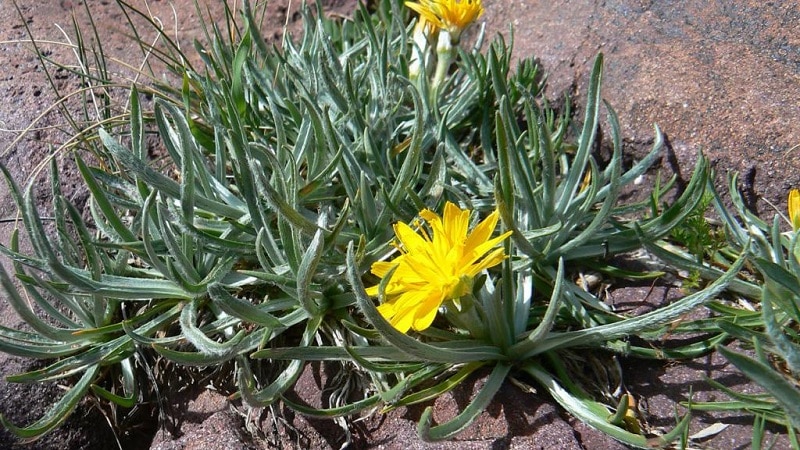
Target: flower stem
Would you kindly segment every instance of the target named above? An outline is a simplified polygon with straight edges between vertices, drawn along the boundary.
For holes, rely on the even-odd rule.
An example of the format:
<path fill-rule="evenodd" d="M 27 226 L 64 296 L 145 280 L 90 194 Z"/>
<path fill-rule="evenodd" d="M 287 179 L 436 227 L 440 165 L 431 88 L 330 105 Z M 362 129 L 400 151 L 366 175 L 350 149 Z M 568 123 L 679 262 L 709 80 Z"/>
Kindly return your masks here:
<path fill-rule="evenodd" d="M 444 30 L 440 30 L 437 46 L 437 66 L 431 84 L 431 92 L 434 97 L 438 99 L 439 88 L 443 83 L 451 65 L 455 58 L 456 52 L 455 48 L 452 44 L 450 34 Z"/>
<path fill-rule="evenodd" d="M 455 300 L 449 301 L 446 305 L 446 311 L 445 316 L 452 325 L 465 330 L 474 338 L 480 340 L 484 339 L 487 335 L 484 323 L 476 306 L 475 298 L 470 294 L 460 298 L 460 308 L 456 306 Z"/>

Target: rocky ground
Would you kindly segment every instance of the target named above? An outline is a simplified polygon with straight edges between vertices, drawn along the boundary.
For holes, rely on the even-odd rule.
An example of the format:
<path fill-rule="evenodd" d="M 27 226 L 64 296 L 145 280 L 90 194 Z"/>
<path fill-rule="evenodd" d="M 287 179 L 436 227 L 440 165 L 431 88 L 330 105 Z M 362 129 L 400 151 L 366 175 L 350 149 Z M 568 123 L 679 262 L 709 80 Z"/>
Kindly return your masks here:
<path fill-rule="evenodd" d="M 783 211 L 789 188 L 800 186 L 800 7 L 794 2 L 686 0 L 682 2 L 559 0 L 484 0 L 486 12 L 482 19 L 489 37 L 514 27 L 515 57 L 537 56 L 548 76 L 548 96 L 556 103 L 567 93 L 581 105 L 593 59 L 599 51 L 605 54 L 604 96 L 619 114 L 628 155 L 642 155 L 652 142 L 656 122 L 669 138 L 663 168 L 687 175 L 700 150 L 712 159 L 721 183 L 728 171 L 739 171 L 745 197 L 765 217 L 772 218 L 774 205 Z M 26 25 L 39 41 L 73 39 L 72 19 L 85 26 L 88 21 L 82 0 L 45 1 L 21 0 L 0 2 L 0 99 L 0 159 L 22 181 L 34 173 L 51 146 L 59 146 L 66 135 L 49 127 L 61 124 L 58 114 L 45 114 L 52 103 L 52 90 L 28 45 Z M 509 384 L 503 388 L 496 402 L 453 443 L 426 444 L 419 441 L 413 426 L 422 410 L 398 410 L 386 416 L 375 415 L 351 427 L 355 448 L 470 448 L 613 449 L 621 446 L 568 417 L 551 400 Z M 212 390 L 196 388 L 169 399 L 174 433 L 157 432 L 151 427 L 134 428 L 122 439 L 124 448 L 151 449 L 328 448 L 339 448 L 346 440 L 345 431 L 334 422 L 312 420 L 275 410 L 243 416 L 233 403 Z M 672 365 L 625 361 L 628 389 L 642 400 L 651 427 L 667 428 L 674 423 L 673 405 L 693 392 L 698 399 L 722 398 L 705 384 L 706 377 L 747 390 L 754 388 L 717 354 Z M 0 431 L 0 448 L 41 449 L 105 449 L 117 446 L 106 418 L 88 401 L 59 430 L 32 444 L 18 445 L 6 431 Z M 61 392 L 58 386 L 18 386 L 0 380 L 0 411 L 18 424 L 34 421 Z M 110 55 L 136 65 L 142 60 L 141 52 L 121 30 L 125 29 L 124 17 L 114 1 L 87 1 Z M 185 49 L 202 33 L 192 0 L 150 0 L 148 7 Z M 699 415 L 691 425 L 694 433 L 717 421 L 731 425 L 701 445 L 714 449 L 749 448 L 751 432 L 747 417 Z M 265 36 L 279 37 L 285 23 L 296 26 L 298 1 L 274 0 L 269 6 Z M 437 417 L 450 417 L 461 402 L 482 385 L 479 379 L 436 401 Z M 647 290 L 634 287 L 612 291 L 612 301 L 659 302 L 673 293 L 648 297 Z M 37 363 L 0 354 L 0 374 L 31 370 Z M 85 197 L 77 173 L 66 171 L 63 184 L 79 203 Z M 357 2 L 350 0 L 327 0 L 325 11 L 346 16 Z M 312 366 L 297 388 L 299 395 L 307 395 L 319 388 Z M 15 211 L 4 186 L 0 188 L 0 219 L 13 218 Z M 19 327 L 20 320 L 0 301 L 0 323 Z M 61 89 L 75 88 L 76 80 L 64 72 L 55 74 L 54 83 Z M 70 49 L 44 45 L 53 58 L 70 62 Z M 220 1 L 200 0 L 213 17 L 222 17 Z M 12 224 L 0 223 L 0 241 L 7 243 Z M 19 132 L 41 116 L 34 129 L 18 141 Z M 786 448 L 786 437 L 778 437 L 776 448 Z M 134 6 L 145 7 L 143 0 L 131 0 Z"/>

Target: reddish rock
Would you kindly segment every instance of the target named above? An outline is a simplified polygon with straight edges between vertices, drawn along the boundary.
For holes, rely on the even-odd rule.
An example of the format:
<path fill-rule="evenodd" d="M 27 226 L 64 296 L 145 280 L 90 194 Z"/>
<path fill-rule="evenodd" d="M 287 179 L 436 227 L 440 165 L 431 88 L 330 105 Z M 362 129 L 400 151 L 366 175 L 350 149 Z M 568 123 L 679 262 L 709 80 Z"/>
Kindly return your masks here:
<path fill-rule="evenodd" d="M 509 23 L 515 26 L 516 57 L 534 56 L 539 58 L 548 76 L 548 96 L 556 100 L 566 92 L 581 106 L 594 57 L 601 51 L 605 56 L 603 95 L 619 115 L 628 152 L 642 154 L 653 140 L 653 124 L 658 124 L 667 136 L 685 174 L 689 171 L 698 151 L 703 150 L 716 164 L 721 180 L 730 169 L 741 173 L 742 185 L 752 200 L 762 197 L 785 208 L 789 188 L 800 187 L 800 46 L 800 6 L 797 2 L 729 1 L 689 1 L 683 2 L 558 0 L 552 1 L 513 0 L 492 3 L 485 15 L 490 34 L 505 31 Z M 761 201 L 759 211 L 770 219 L 775 211 Z"/>

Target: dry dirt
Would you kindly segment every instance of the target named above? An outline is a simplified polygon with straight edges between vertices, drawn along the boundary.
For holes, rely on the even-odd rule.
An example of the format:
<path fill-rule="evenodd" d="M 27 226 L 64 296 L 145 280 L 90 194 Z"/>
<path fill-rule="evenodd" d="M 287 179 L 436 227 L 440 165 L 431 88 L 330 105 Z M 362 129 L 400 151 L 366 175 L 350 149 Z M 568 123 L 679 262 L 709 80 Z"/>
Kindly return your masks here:
<path fill-rule="evenodd" d="M 740 171 L 748 200 L 768 219 L 774 214 L 769 203 L 784 208 L 789 187 L 800 187 L 800 164 L 796 156 L 800 142 L 800 16 L 796 2 L 726 1 L 687 0 L 683 2 L 562 0 L 484 0 L 486 13 L 482 19 L 489 36 L 515 28 L 515 57 L 538 57 L 549 77 L 548 96 L 556 103 L 568 92 L 580 106 L 594 55 L 601 50 L 607 58 L 603 95 L 620 115 L 627 153 L 641 156 L 652 142 L 654 122 L 669 136 L 664 168 L 688 174 L 700 149 L 713 159 L 721 181 L 728 170 Z M 48 153 L 48 146 L 60 146 L 67 135 L 54 127 L 63 123 L 57 114 L 44 114 L 53 102 L 52 90 L 28 45 L 19 42 L 28 38 L 25 23 L 37 39 L 65 41 L 60 25 L 72 39 L 72 15 L 81 26 L 88 24 L 83 2 L 17 0 L 20 10 L 6 0 L 0 3 L 0 58 L 4 69 L 0 78 L 0 159 L 21 181 L 31 176 Z M 491 407 L 453 443 L 425 444 L 417 439 L 414 425 L 422 410 L 399 410 L 384 416 L 374 416 L 352 427 L 355 448 L 449 448 L 614 449 L 622 446 L 570 418 L 548 398 L 507 384 Z M 345 440 L 344 430 L 330 421 L 310 420 L 283 410 L 278 419 L 268 410 L 255 417 L 242 417 L 224 396 L 198 387 L 171 399 L 171 413 L 177 421 L 174 435 L 154 432 L 152 421 L 122 437 L 125 448 L 182 449 L 234 449 L 276 445 L 292 448 L 339 448 Z M 744 390 L 755 389 L 717 354 L 672 365 L 626 361 L 626 385 L 647 407 L 647 421 L 654 427 L 669 428 L 674 422 L 674 404 L 694 392 L 696 399 L 722 398 L 704 383 L 706 376 Z M 59 430 L 31 445 L 18 445 L 6 431 L 0 431 L 0 448 L 51 449 L 108 449 L 117 445 L 106 418 L 87 400 Z M 61 390 L 56 386 L 20 386 L 0 381 L 0 411 L 16 423 L 28 423 L 41 415 Z M 88 4 L 110 54 L 135 65 L 141 61 L 141 52 L 121 30 L 127 28 L 116 2 L 90 0 Z M 201 31 L 192 0 L 150 0 L 149 8 L 186 49 Z M 750 418 L 701 415 L 692 424 L 693 433 L 719 420 L 731 426 L 702 445 L 715 449 L 750 448 Z M 264 36 L 279 37 L 285 23 L 296 27 L 298 1 L 289 9 L 287 0 L 272 1 Z M 451 417 L 462 402 L 480 388 L 480 378 L 436 401 L 437 418 Z M 676 293 L 649 294 L 646 287 L 633 287 L 614 292 L 615 300 L 637 303 L 665 301 Z M 0 354 L 0 375 L 34 369 L 37 363 Z M 64 186 L 78 204 L 86 199 L 77 175 L 65 162 Z M 296 389 L 305 398 L 321 388 L 311 366 Z M 356 2 L 352 0 L 325 1 L 327 13 L 348 14 Z M 0 218 L 12 218 L 16 212 L 4 186 L 0 188 Z M 6 326 L 20 326 L 20 320 L 0 301 L 0 322 Z M 58 61 L 72 61 L 69 50 L 46 44 L 43 48 Z M 62 72 L 53 79 L 58 89 L 76 88 L 76 79 Z M 220 1 L 200 1 L 213 17 L 222 18 Z M 252 424 L 274 431 L 272 436 L 252 437 Z M 1 223 L 0 241 L 7 242 L 11 224 Z M 21 131 L 40 117 L 33 130 L 15 142 Z M 787 447 L 786 437 L 779 437 L 775 449 Z M 131 2 L 141 8 L 143 0 Z"/>

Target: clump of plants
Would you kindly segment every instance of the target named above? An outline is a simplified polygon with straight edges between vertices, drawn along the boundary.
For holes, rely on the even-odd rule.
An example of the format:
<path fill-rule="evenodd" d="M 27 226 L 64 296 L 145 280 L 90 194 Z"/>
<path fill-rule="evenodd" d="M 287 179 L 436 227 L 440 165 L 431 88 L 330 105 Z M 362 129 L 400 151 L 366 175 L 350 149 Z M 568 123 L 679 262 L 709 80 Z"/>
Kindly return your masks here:
<path fill-rule="evenodd" d="M 188 67 L 178 51 L 156 53 L 172 65 L 181 85 L 131 84 L 124 115 L 99 114 L 93 127 L 81 127 L 68 148 L 91 195 L 85 215 L 62 192 L 56 164 L 49 171 L 55 226 L 47 227 L 35 202 L 34 180 L 22 187 L 3 169 L 19 210 L 20 229 L 32 243 L 32 253 L 20 252 L 17 237 L 0 249 L 13 263 L 13 275 L 0 269 L 0 280 L 10 304 L 30 327 L 30 332 L 0 328 L 0 351 L 50 361 L 43 369 L 10 377 L 9 381 L 35 383 L 61 379 L 72 380 L 70 389 L 41 420 L 21 428 L 0 417 L 3 425 L 23 439 L 33 439 L 57 427 L 87 394 L 126 411 L 145 400 L 150 391 L 140 355 L 156 356 L 178 367 L 231 368 L 236 394 L 250 407 L 283 402 L 307 415 L 356 417 L 368 411 L 428 402 L 480 371 L 487 374 L 484 387 L 454 419 L 434 425 L 431 407 L 424 411 L 417 430 L 424 440 L 450 439 L 471 424 L 510 376 L 535 385 L 577 418 L 633 447 L 663 446 L 687 433 L 688 414 L 669 435 L 657 435 L 640 424 L 627 391 L 593 392 L 572 377 L 574 354 L 587 350 L 652 357 L 653 352 L 628 341 L 655 342 L 662 333 L 696 332 L 691 323 L 674 322 L 688 311 L 716 300 L 725 290 L 753 294 L 755 285 L 737 276 L 754 253 L 760 271 L 783 274 L 795 267 L 761 255 L 775 246 L 750 245 L 750 231 L 726 223 L 737 239 L 724 270 L 676 239 L 707 205 L 710 172 L 702 154 L 684 190 L 674 193 L 671 182 L 655 187 L 644 202 L 623 202 L 619 194 L 658 161 L 662 140 L 657 128 L 651 153 L 632 167 L 623 167 L 621 136 L 615 111 L 601 100 L 602 54 L 595 60 L 580 121 L 551 109 L 543 99 L 541 69 L 529 58 L 511 68 L 511 46 L 499 35 L 483 50 L 483 34 L 468 48 L 463 33 L 484 11 L 480 0 L 422 0 L 404 5 L 395 0 L 377 0 L 345 20 L 330 20 L 320 9 L 303 8 L 303 34 L 271 49 L 260 34 L 258 12 L 245 0 L 239 18 L 230 13 L 224 30 L 210 23 L 208 46 L 199 47 L 203 68 Z M 698 289 L 676 302 L 635 318 L 617 313 L 579 279 L 584 270 L 619 279 L 660 276 L 655 272 L 622 270 L 611 257 L 642 249 L 698 276 Z M 349 365 L 351 381 L 329 395 L 329 408 L 315 409 L 284 398 L 310 361 Z M 667 354 L 682 357 L 703 353 L 728 336 L 741 336 L 741 327 L 720 321 L 712 340 Z M 145 142 L 155 136 L 163 146 L 163 158 L 150 159 Z M 599 145 L 610 149 L 611 159 L 601 166 L 594 152 Z M 784 326 L 798 317 L 780 314 L 769 319 Z M 90 86 L 110 82 L 84 71 Z M 777 279 L 763 289 L 793 289 Z M 152 108 L 143 107 L 142 94 L 155 97 Z"/>
<path fill-rule="evenodd" d="M 733 208 L 726 208 L 720 196 L 715 192 L 714 205 L 727 241 L 725 246 L 710 255 L 713 261 L 723 267 L 731 262 L 724 256 L 748 248 L 748 280 L 742 280 L 743 291 L 736 304 L 715 302 L 708 305 L 718 313 L 711 325 L 728 336 L 729 346 L 719 345 L 717 350 L 748 377 L 763 388 L 765 392 L 754 394 L 739 392 L 712 380 L 708 382 L 729 396 L 729 401 L 694 403 L 690 406 L 695 410 L 720 411 L 746 411 L 754 416 L 753 445 L 761 448 L 774 445 L 765 441 L 765 429 L 768 422 L 786 428 L 792 448 L 800 448 L 795 430 L 800 428 L 799 390 L 797 384 L 800 350 L 797 329 L 800 318 L 798 307 L 800 299 L 800 250 L 797 231 L 800 227 L 800 191 L 793 189 L 788 196 L 788 216 L 776 213 L 771 223 L 764 221 L 751 212 L 736 189 L 737 175 L 732 173 L 728 179 Z"/>

